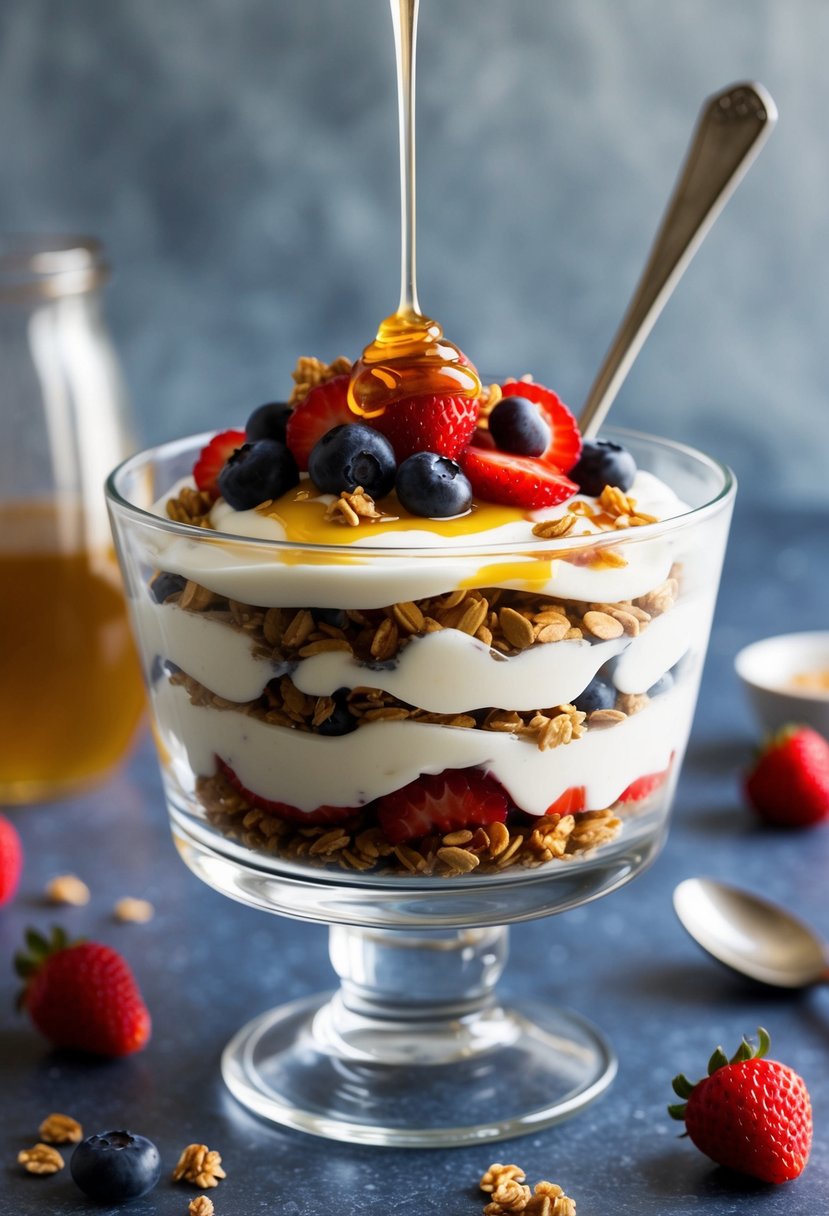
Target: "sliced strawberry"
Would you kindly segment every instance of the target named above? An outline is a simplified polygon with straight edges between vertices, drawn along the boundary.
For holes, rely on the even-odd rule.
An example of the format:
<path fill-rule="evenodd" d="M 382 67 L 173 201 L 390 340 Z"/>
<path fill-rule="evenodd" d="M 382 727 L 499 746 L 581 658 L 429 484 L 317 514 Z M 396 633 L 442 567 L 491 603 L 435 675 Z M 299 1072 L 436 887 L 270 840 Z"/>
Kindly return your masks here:
<path fill-rule="evenodd" d="M 233 787 L 247 799 L 252 805 L 275 815 L 289 822 L 304 825 L 312 825 L 333 824 L 345 821 L 358 813 L 354 808 L 323 805 L 309 812 L 305 812 L 291 805 L 266 799 L 254 793 L 245 787 L 231 767 L 217 756 L 217 763 L 220 770 Z"/>
<path fill-rule="evenodd" d="M 538 405 L 552 433 L 551 445 L 537 458 L 554 466 L 558 470 L 566 473 L 575 465 L 581 452 L 582 440 L 577 421 L 569 409 L 553 391 L 538 383 L 521 381 L 507 381 L 501 387 L 503 396 L 520 396 Z"/>
<path fill-rule="evenodd" d="M 667 769 L 661 772 L 642 776 L 629 785 L 617 800 L 623 803 L 642 801 L 649 796 L 665 782 L 669 770 Z"/>
<path fill-rule="evenodd" d="M 544 812 L 545 816 L 575 814 L 586 810 L 586 790 L 584 786 L 574 786 L 567 789 Z"/>
<path fill-rule="evenodd" d="M 404 399 L 388 406 L 382 415 L 371 420 L 371 424 L 390 440 L 399 463 L 418 451 L 431 451 L 455 460 L 467 445 L 476 427 L 479 410 L 479 401 L 457 396 L 423 395 Z"/>
<path fill-rule="evenodd" d="M 378 804 L 378 820 L 385 835 L 392 844 L 402 844 L 433 833 L 441 834 L 505 821 L 508 807 L 507 797 L 497 782 L 476 769 L 448 770 L 436 775 L 422 775 L 404 787 L 381 798 Z"/>
<path fill-rule="evenodd" d="M 202 450 L 193 468 L 193 476 L 198 489 L 208 493 L 215 499 L 219 498 L 218 476 L 231 454 L 246 442 L 245 430 L 227 430 L 214 436 Z"/>
<path fill-rule="evenodd" d="M 535 510 L 561 503 L 574 495 L 579 488 L 563 474 L 540 458 L 521 456 L 470 446 L 459 458 L 460 465 L 470 482 L 476 496 L 485 501 Z"/>
<path fill-rule="evenodd" d="M 298 403 L 288 418 L 286 428 L 286 443 L 300 470 L 307 471 L 310 452 L 320 438 L 336 426 L 356 422 L 358 417 L 350 410 L 348 403 L 349 375 L 341 375 L 324 382 L 312 389 L 302 401 Z"/>

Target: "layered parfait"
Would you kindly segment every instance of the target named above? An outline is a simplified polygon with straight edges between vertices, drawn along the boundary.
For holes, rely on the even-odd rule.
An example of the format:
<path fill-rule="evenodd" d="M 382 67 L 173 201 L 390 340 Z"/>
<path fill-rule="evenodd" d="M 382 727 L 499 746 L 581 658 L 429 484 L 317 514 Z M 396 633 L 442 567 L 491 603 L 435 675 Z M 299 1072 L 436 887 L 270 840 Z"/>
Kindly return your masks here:
<path fill-rule="evenodd" d="M 667 810 L 669 782 L 687 738 L 715 592 L 704 552 L 665 524 L 690 508 L 618 442 L 582 439 L 574 417 L 554 392 L 526 376 L 482 386 L 463 356 L 457 358 L 465 391 L 415 392 L 381 408 L 358 392 L 366 361 L 300 359 L 289 398 L 254 409 L 243 429 L 225 431 L 206 442 L 191 472 L 158 498 L 154 511 L 181 526 L 157 533 L 142 556 L 146 577 L 135 611 L 167 779 L 218 833 L 259 854 L 290 862 L 378 874 L 460 876 L 565 863 L 607 847 L 656 807 Z"/>

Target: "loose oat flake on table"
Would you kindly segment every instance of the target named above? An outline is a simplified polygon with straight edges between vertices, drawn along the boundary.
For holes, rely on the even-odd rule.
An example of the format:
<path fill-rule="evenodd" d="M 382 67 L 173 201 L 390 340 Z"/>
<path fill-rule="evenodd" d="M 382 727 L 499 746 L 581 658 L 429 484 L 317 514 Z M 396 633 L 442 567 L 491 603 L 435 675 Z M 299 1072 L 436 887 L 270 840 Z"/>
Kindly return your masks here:
<path fill-rule="evenodd" d="M 182 1152 L 171 1177 L 174 1182 L 184 1181 L 204 1189 L 216 1187 L 219 1180 L 226 1178 L 226 1173 L 222 1166 L 222 1159 L 219 1153 L 203 1144 L 189 1144 Z"/>
<path fill-rule="evenodd" d="M 525 1183 L 526 1174 L 522 1168 L 514 1164 L 493 1163 L 483 1174 L 479 1183 L 480 1189 L 491 1197 L 483 1209 L 484 1216 L 508 1216 L 519 1213 L 529 1216 L 576 1216 L 576 1205 L 557 1184 L 544 1180 L 538 1182 L 532 1191 Z"/>

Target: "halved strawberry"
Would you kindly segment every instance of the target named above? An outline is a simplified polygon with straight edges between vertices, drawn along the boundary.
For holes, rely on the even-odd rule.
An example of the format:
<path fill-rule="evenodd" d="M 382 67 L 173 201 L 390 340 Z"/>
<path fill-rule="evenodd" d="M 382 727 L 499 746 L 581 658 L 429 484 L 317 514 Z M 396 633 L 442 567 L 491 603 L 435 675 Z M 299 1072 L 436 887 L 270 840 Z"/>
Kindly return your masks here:
<path fill-rule="evenodd" d="M 208 493 L 215 499 L 219 498 L 218 476 L 231 454 L 246 442 L 245 430 L 226 430 L 216 435 L 202 450 L 193 468 L 193 476 L 198 489 Z"/>
<path fill-rule="evenodd" d="M 575 814 L 586 810 L 586 790 L 584 786 L 574 786 L 567 789 L 544 812 L 545 816 Z"/>
<path fill-rule="evenodd" d="M 371 425 L 387 437 L 392 444 L 398 463 L 418 451 L 431 451 L 455 460 L 467 445 L 476 427 L 480 403 L 476 400 L 457 396 L 421 395 L 390 404 L 382 415 L 371 419 Z"/>
<path fill-rule="evenodd" d="M 629 785 L 620 796 L 618 801 L 624 803 L 641 801 L 649 796 L 665 782 L 669 770 L 667 769 L 662 772 L 644 775 Z"/>
<path fill-rule="evenodd" d="M 549 425 L 552 436 L 549 446 L 538 458 L 544 462 L 555 466 L 557 470 L 567 473 L 575 464 L 581 452 L 582 440 L 577 421 L 569 409 L 553 391 L 536 382 L 508 381 L 501 385 L 503 397 L 520 396 L 538 405 L 545 420 Z"/>
<path fill-rule="evenodd" d="M 358 421 L 357 417 L 350 409 L 348 403 L 349 375 L 341 375 L 324 382 L 311 389 L 305 398 L 297 404 L 288 418 L 286 428 L 286 443 L 300 470 L 307 471 L 310 452 L 320 438 L 326 433 L 337 426 Z"/>
<path fill-rule="evenodd" d="M 470 447 L 458 457 L 460 465 L 471 484 L 475 495 L 485 501 L 535 510 L 561 503 L 574 495 L 579 488 L 563 474 L 540 458 L 520 456 L 479 447 Z"/>
<path fill-rule="evenodd" d="M 497 782 L 477 769 L 448 770 L 436 775 L 422 775 L 407 785 L 381 798 L 378 804 L 378 820 L 385 835 L 392 844 L 402 844 L 436 832 L 441 834 L 505 821 L 508 807 L 507 797 Z"/>
<path fill-rule="evenodd" d="M 219 757 L 216 757 L 219 769 L 234 788 L 246 798 L 252 805 L 275 815 L 289 822 L 304 825 L 336 824 L 344 821 L 359 813 L 354 808 L 324 805 L 307 812 L 288 804 L 263 798 L 245 787 L 232 768 Z"/>

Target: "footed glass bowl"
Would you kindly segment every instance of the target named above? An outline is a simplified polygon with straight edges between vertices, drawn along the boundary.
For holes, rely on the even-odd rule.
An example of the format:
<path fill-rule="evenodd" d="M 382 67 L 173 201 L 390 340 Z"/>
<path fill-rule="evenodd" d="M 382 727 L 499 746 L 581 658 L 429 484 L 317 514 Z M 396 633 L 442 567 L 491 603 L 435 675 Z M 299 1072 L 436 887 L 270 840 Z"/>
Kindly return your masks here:
<path fill-rule="evenodd" d="M 236 1034 L 222 1057 L 223 1078 L 238 1100 L 265 1119 L 339 1140 L 386 1145 L 433 1146 L 501 1139 L 564 1119 L 603 1093 L 616 1072 L 615 1056 L 599 1031 L 573 1012 L 546 1006 L 516 1011 L 501 1004 L 495 986 L 506 962 L 508 924 L 560 912 L 614 891 L 648 865 L 661 845 L 694 710 L 730 520 L 735 485 L 729 470 L 687 447 L 633 433 L 608 432 L 629 447 L 645 475 L 630 492 L 562 506 L 564 522 L 532 527 L 495 510 L 442 535 L 429 535 L 430 521 L 384 532 L 380 526 L 319 526 L 320 543 L 250 539 L 200 526 L 204 502 L 179 490 L 207 435 L 145 451 L 122 464 L 107 481 L 108 502 L 150 696 L 174 840 L 187 866 L 219 892 L 266 911 L 330 925 L 330 953 L 340 988 L 259 1015 Z M 293 522 L 309 509 L 307 498 L 291 507 Z"/>

